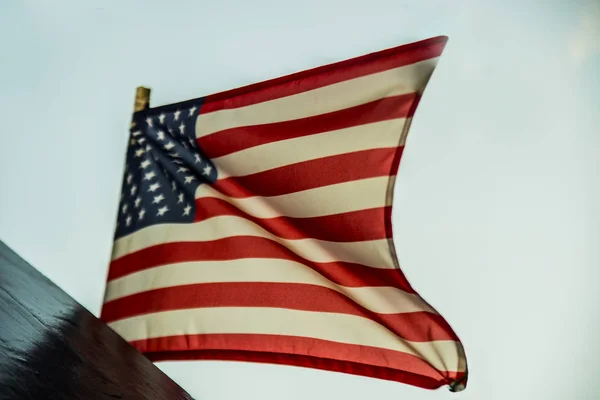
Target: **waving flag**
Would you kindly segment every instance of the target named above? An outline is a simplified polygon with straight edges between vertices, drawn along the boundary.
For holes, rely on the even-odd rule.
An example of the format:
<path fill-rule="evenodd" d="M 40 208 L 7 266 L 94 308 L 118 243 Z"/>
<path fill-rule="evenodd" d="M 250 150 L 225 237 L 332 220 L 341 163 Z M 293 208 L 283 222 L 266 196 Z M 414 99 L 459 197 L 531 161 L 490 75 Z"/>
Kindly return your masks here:
<path fill-rule="evenodd" d="M 152 360 L 183 359 L 214 359 L 277 363 L 346 372 L 403 382 L 428 389 L 448 384 L 452 390 L 463 390 L 466 380 L 466 360 L 461 343 L 447 322 L 414 291 L 399 268 L 392 240 L 391 208 L 394 182 L 413 114 L 447 40 L 437 37 L 215 95 L 135 113 L 129 144 L 118 219 L 102 317 L 112 328 Z"/>

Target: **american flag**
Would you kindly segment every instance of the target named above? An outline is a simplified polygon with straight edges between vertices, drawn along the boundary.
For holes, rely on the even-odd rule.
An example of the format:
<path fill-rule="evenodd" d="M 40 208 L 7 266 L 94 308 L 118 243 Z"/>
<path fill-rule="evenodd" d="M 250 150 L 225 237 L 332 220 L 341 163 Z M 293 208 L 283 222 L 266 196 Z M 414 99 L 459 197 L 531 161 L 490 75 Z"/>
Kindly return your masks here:
<path fill-rule="evenodd" d="M 131 129 L 121 193 L 120 205 L 115 234 L 116 240 L 145 228 L 167 223 L 193 223 L 196 213 L 195 193 L 202 183 L 212 184 L 217 180 L 217 171 L 214 165 L 198 146 L 195 136 L 195 124 L 202 101 L 198 100 L 172 108 L 164 107 L 158 115 L 135 116 Z"/>
<path fill-rule="evenodd" d="M 394 182 L 413 114 L 445 45 L 446 37 L 437 37 L 199 99 L 137 112 L 130 137 L 118 219 L 102 317 L 112 328 L 152 360 L 213 359 L 277 363 L 324 369 L 399 381 L 428 389 L 448 385 L 453 391 L 465 389 L 467 368 L 463 345 L 447 322 L 413 289 L 399 268 L 392 239 L 391 211 Z"/>

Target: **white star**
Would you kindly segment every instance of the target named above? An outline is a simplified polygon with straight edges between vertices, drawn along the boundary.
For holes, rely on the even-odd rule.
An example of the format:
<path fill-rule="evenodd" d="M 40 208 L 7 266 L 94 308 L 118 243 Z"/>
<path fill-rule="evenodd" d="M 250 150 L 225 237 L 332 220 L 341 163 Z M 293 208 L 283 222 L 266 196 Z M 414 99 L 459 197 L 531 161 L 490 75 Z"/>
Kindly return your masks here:
<path fill-rule="evenodd" d="M 134 131 L 133 133 L 132 131 L 132 136 L 136 137 L 142 134 L 141 131 Z"/>
<path fill-rule="evenodd" d="M 212 169 L 213 168 L 209 165 L 207 165 L 203 170 L 203 174 L 207 176 L 211 174 L 210 173 Z"/>
<path fill-rule="evenodd" d="M 152 146 L 151 148 L 150 144 L 147 144 L 145 148 L 146 151 L 148 151 L 152 150 Z"/>
<path fill-rule="evenodd" d="M 188 144 L 186 142 L 182 142 L 182 145 L 187 149 L 189 149 Z"/>
<path fill-rule="evenodd" d="M 137 192 L 137 186 L 135 185 L 134 184 L 131 188 L 130 193 L 132 196 L 136 194 L 135 193 Z"/>
<path fill-rule="evenodd" d="M 129 215 L 127 215 L 126 220 L 126 226 L 130 226 L 131 224 L 132 217 Z"/>
<path fill-rule="evenodd" d="M 159 195 L 154 197 L 153 200 L 153 204 L 157 204 L 161 202 L 161 201 L 165 199 L 166 198 L 162 195 L 164 194 L 159 194 Z"/>
<path fill-rule="evenodd" d="M 153 122 L 151 117 L 148 117 L 146 120 L 147 123 L 149 127 L 152 127 L 153 126 Z"/>
<path fill-rule="evenodd" d="M 181 156 L 176 152 L 172 152 L 174 153 L 169 153 L 169 157 L 170 156 L 174 158 L 181 158 Z"/>
<path fill-rule="evenodd" d="M 186 216 L 184 215 L 189 215 L 191 210 L 191 206 L 188 204 L 184 209 L 183 215 Z"/>
<path fill-rule="evenodd" d="M 169 212 L 168 206 L 164 206 L 158 209 L 157 216 L 163 216 L 168 210 Z"/>
<path fill-rule="evenodd" d="M 184 180 L 186 184 L 188 184 L 192 182 L 192 181 L 196 179 L 195 177 L 190 175 L 191 176 L 186 176 Z"/>
<path fill-rule="evenodd" d="M 161 113 L 159 116 L 159 121 L 162 125 L 164 122 L 164 120 L 166 116 L 164 113 Z"/>
<path fill-rule="evenodd" d="M 127 177 L 127 183 L 129 184 L 131 183 L 133 178 L 133 174 L 128 174 Z"/>
<path fill-rule="evenodd" d="M 179 165 L 183 165 L 183 162 L 179 159 L 173 159 L 172 162 Z"/>
<path fill-rule="evenodd" d="M 138 215 L 138 219 L 140 220 L 143 219 L 146 212 L 145 209 L 142 208 L 139 213 Z"/>
<path fill-rule="evenodd" d="M 192 116 L 197 108 L 198 107 L 194 106 L 193 107 L 189 109 L 189 116 Z"/>
<path fill-rule="evenodd" d="M 148 160 L 144 160 L 140 165 L 140 168 L 144 169 L 150 165 L 152 163 Z"/>
<path fill-rule="evenodd" d="M 194 156 L 195 162 L 193 163 L 201 163 L 202 161 L 202 160 L 199 154 L 194 154 Z"/>
<path fill-rule="evenodd" d="M 145 152 L 145 150 L 143 149 L 137 149 L 135 153 L 135 157 L 138 158 L 142 156 Z"/>
<path fill-rule="evenodd" d="M 177 110 L 174 114 L 174 119 L 176 122 L 179 118 L 179 114 L 180 116 L 181 111 Z"/>
<path fill-rule="evenodd" d="M 158 130 L 157 132 L 157 136 L 158 140 L 164 140 L 165 138 L 165 132 L 161 130 Z"/>
<path fill-rule="evenodd" d="M 142 201 L 140 196 L 138 196 L 135 200 L 135 207 L 138 208 L 141 202 Z"/>
<path fill-rule="evenodd" d="M 173 142 L 167 142 L 164 146 L 165 149 L 168 150 L 169 150 L 176 146 L 175 145 Z"/>
<path fill-rule="evenodd" d="M 189 170 L 185 167 L 179 167 L 177 171 L 177 173 L 183 172 L 187 172 Z"/>
<path fill-rule="evenodd" d="M 194 147 L 195 144 L 194 139 L 189 139 L 189 142 L 192 147 Z"/>
<path fill-rule="evenodd" d="M 185 128 L 185 124 L 182 122 L 179 126 L 180 133 L 183 134 L 184 134 Z"/>
<path fill-rule="evenodd" d="M 184 194 L 183 193 L 179 193 L 178 200 L 178 204 L 181 203 L 183 203 L 184 198 Z"/>
<path fill-rule="evenodd" d="M 130 145 L 132 145 L 136 144 L 136 143 L 135 139 L 131 138 L 133 139 L 130 139 Z"/>
<path fill-rule="evenodd" d="M 153 192 L 157 190 L 159 187 L 160 189 L 160 185 L 157 181 L 157 183 L 151 184 L 148 190 L 149 192 Z"/>
<path fill-rule="evenodd" d="M 147 138 L 143 137 L 139 139 L 138 138 L 138 143 L 141 144 L 142 144 L 147 140 L 145 139 Z"/>
<path fill-rule="evenodd" d="M 156 176 L 156 173 L 153 171 L 150 172 L 145 174 L 143 179 L 146 180 L 150 180 Z"/>
<path fill-rule="evenodd" d="M 122 214 L 125 214 L 126 213 L 128 209 L 128 205 L 126 204 L 125 203 L 122 207 L 121 212 L 122 210 Z"/>
<path fill-rule="evenodd" d="M 175 191 L 177 189 L 177 185 L 175 181 L 173 181 L 172 184 L 172 190 Z"/>

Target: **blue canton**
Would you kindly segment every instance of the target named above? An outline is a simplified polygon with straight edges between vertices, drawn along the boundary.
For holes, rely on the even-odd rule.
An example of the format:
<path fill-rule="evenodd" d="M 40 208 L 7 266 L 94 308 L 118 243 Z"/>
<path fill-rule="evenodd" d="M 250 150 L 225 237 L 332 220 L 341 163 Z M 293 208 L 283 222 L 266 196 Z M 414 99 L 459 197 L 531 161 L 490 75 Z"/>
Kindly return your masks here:
<path fill-rule="evenodd" d="M 214 183 L 217 178 L 217 172 L 215 167 L 198 146 L 195 133 L 196 120 L 201 106 L 201 99 L 193 103 L 188 103 L 181 107 L 163 108 L 135 113 L 132 125 L 127 152 L 125 170 L 119 207 L 115 239 L 125 236 L 145 227 L 165 223 L 189 223 L 195 220 L 195 191 L 203 183 Z"/>

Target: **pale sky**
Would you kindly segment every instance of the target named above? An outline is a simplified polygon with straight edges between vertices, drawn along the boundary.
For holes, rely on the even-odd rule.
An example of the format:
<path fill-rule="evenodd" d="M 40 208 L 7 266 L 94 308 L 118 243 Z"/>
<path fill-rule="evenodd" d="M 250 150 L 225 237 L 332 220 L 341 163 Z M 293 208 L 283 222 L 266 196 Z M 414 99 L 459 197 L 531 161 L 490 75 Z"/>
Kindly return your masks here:
<path fill-rule="evenodd" d="M 600 1 L 521 1 L 369 0 L 239 1 L 7 0 L 0 7 L 0 238 L 97 316 L 100 310 L 111 246 L 135 86 L 152 86 L 152 105 L 161 105 L 196 97 L 438 35 L 449 35 L 449 42 L 415 115 L 397 180 L 393 222 L 400 265 L 413 285 L 449 322 L 465 344 L 470 370 L 469 386 L 464 392 L 430 391 L 394 382 L 302 368 L 230 362 L 174 362 L 157 364 L 197 399 L 293 399 L 486 399 L 600 399 L 600 249 L 600 118 Z"/>

